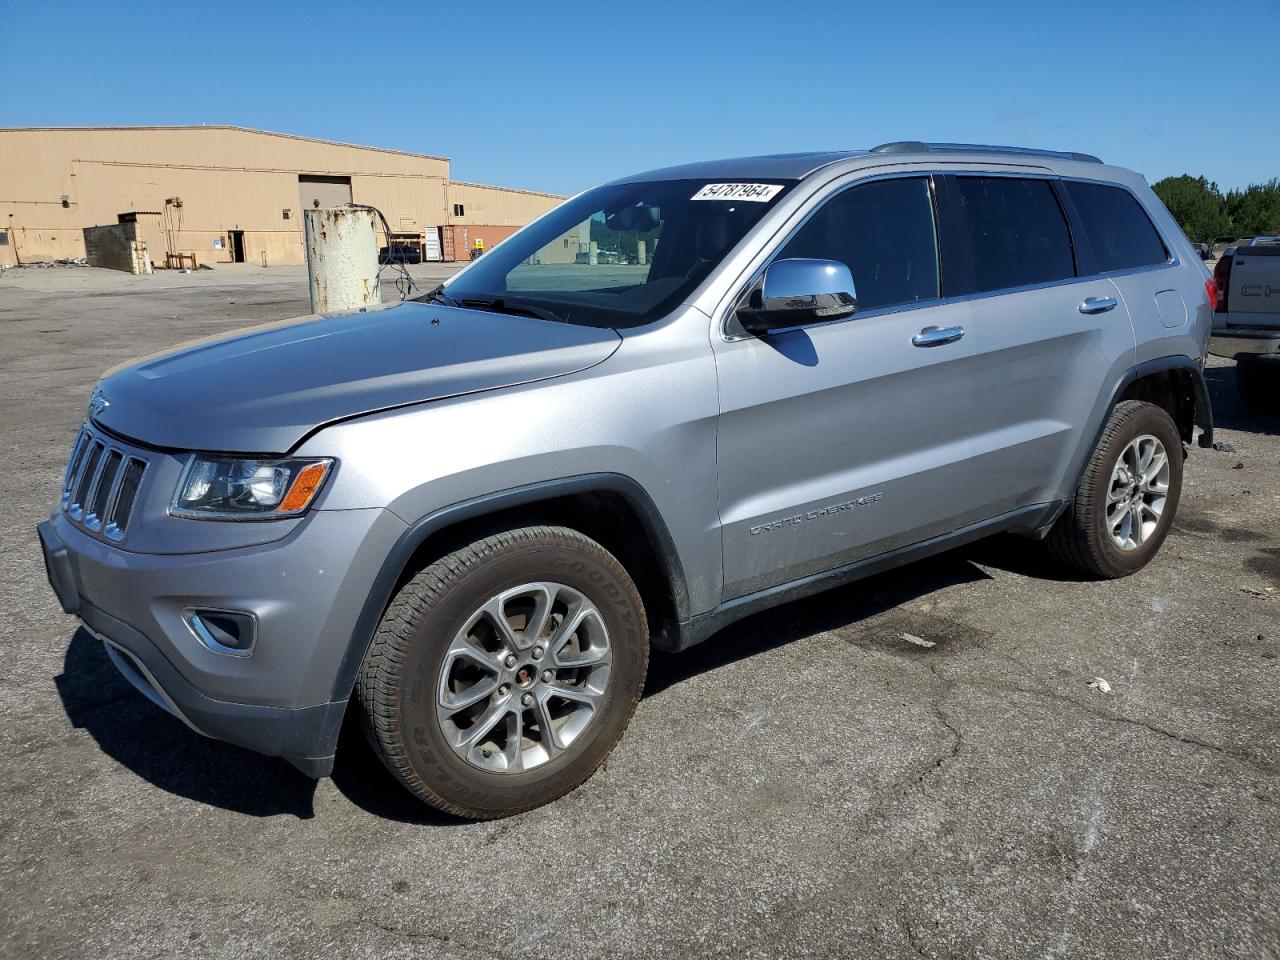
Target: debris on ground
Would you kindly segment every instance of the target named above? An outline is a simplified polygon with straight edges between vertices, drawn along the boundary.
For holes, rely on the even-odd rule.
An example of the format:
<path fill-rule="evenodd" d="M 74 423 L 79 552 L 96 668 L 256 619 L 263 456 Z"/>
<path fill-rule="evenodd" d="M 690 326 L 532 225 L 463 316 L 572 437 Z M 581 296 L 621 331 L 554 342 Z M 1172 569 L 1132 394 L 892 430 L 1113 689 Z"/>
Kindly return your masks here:
<path fill-rule="evenodd" d="M 1243 462 L 1237 461 L 1232 467 L 1231 469 L 1236 470 L 1240 470 L 1244 468 Z"/>
<path fill-rule="evenodd" d="M 35 261 L 16 264 L 0 265 L 0 269 L 46 269 L 58 267 L 89 267 L 88 259 L 82 257 L 75 258 L 62 258 L 46 261 Z"/>
<path fill-rule="evenodd" d="M 1231 443 L 1224 441 L 1215 441 L 1213 444 L 1213 449 L 1218 452 L 1223 452 L 1228 453 L 1235 452 L 1234 447 Z"/>
<path fill-rule="evenodd" d="M 1276 599 L 1276 587 L 1269 587 L 1260 588 L 1249 586 L 1241 586 L 1239 591 L 1264 599 Z"/>
<path fill-rule="evenodd" d="M 936 642 L 919 637 L 909 633 L 903 633 L 899 635 L 901 639 L 912 644 L 926 648 L 931 648 L 936 646 Z"/>
<path fill-rule="evenodd" d="M 1097 690 L 1104 694 L 1112 693 L 1112 688 L 1108 681 L 1101 677 L 1096 677 L 1087 684 L 1089 688 Z"/>

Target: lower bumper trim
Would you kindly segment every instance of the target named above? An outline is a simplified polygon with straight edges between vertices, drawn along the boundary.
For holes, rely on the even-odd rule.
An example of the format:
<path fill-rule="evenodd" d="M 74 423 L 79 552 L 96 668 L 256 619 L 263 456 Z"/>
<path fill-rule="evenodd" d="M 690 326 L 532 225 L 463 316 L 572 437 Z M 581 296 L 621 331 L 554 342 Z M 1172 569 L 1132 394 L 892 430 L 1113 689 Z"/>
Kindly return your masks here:
<path fill-rule="evenodd" d="M 86 627 L 103 645 L 109 659 L 126 680 L 155 705 L 181 720 L 194 730 L 196 729 L 180 712 L 174 704 L 169 700 L 143 665 L 127 651 Z"/>
<path fill-rule="evenodd" d="M 73 615 L 78 614 L 80 603 L 79 590 L 67 548 L 54 532 L 50 523 L 46 521 L 37 525 L 38 538 L 40 542 L 47 577 L 64 612 Z"/>
<path fill-rule="evenodd" d="M 199 734 L 272 756 L 281 757 L 309 776 L 319 778 L 331 774 L 337 741 L 348 701 L 339 701 L 299 708 L 289 708 L 228 702 L 206 697 L 179 673 L 143 634 L 82 599 L 79 614 L 86 628 L 106 646 L 108 656 L 125 678 L 146 697 Z"/>

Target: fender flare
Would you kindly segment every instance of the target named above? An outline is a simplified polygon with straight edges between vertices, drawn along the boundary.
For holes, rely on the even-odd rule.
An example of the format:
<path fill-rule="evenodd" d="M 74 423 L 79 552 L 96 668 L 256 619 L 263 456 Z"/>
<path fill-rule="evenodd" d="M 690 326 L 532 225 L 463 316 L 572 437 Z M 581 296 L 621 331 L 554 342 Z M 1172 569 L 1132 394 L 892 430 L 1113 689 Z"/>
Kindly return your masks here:
<path fill-rule="evenodd" d="M 1201 448 L 1212 448 L 1214 428 L 1212 408 L 1201 364 L 1186 355 L 1175 355 L 1148 360 L 1131 367 L 1120 380 L 1113 392 L 1108 411 L 1114 407 L 1119 397 L 1128 386 L 1150 374 L 1174 370 L 1184 371 L 1191 375 L 1194 402 L 1193 421 L 1202 431 L 1198 443 Z M 1105 426 L 1105 418 L 1097 432 L 1099 438 Z"/>
<path fill-rule="evenodd" d="M 682 565 L 666 523 L 646 490 L 631 477 L 614 473 L 593 473 L 530 484 L 484 495 L 438 509 L 412 523 L 402 534 L 384 559 L 358 617 L 335 680 L 332 699 L 342 701 L 350 699 L 360 665 L 403 571 L 414 554 L 430 536 L 455 524 L 507 509 L 571 495 L 593 492 L 606 492 L 621 495 L 636 512 L 657 553 L 659 564 L 671 589 L 677 623 L 689 618 L 689 595 Z"/>
<path fill-rule="evenodd" d="M 1093 452 L 1099 443 L 1111 413 L 1125 390 L 1134 382 L 1152 374 L 1173 370 L 1185 371 L 1191 375 L 1194 407 L 1193 423 L 1201 428 L 1202 432 L 1198 442 L 1201 448 L 1213 447 L 1213 415 L 1207 387 L 1201 366 L 1193 359 L 1184 355 L 1174 355 L 1147 360 L 1128 368 L 1117 381 L 1094 429 L 1090 443 L 1071 469 L 1072 483 L 1053 511 L 1033 533 L 1038 539 L 1046 536 L 1057 520 L 1067 508 L 1086 470 Z"/>

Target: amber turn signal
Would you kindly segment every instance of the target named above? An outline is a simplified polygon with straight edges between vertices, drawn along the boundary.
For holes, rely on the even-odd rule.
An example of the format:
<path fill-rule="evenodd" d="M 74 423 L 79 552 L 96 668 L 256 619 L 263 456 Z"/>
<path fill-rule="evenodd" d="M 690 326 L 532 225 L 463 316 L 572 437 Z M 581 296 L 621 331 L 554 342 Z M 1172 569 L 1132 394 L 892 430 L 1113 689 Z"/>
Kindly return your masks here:
<path fill-rule="evenodd" d="M 307 465 L 300 471 L 276 511 L 282 513 L 295 513 L 306 509 L 323 482 L 330 466 L 330 461 L 317 461 Z"/>

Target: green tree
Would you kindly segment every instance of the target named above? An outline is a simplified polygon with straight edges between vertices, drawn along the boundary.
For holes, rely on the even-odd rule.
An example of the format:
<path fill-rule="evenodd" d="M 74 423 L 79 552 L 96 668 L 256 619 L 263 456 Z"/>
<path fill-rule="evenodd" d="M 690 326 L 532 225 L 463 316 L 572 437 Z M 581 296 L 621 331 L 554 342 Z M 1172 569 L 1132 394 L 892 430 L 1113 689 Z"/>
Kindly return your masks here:
<path fill-rule="evenodd" d="M 1195 177 L 1185 174 L 1180 176 L 1166 178 L 1153 185 L 1153 189 L 1182 228 L 1187 237 L 1192 241 L 1212 244 L 1216 237 L 1229 234 L 1233 228 L 1225 199 L 1215 183 L 1209 181 L 1203 176 Z"/>
<path fill-rule="evenodd" d="M 1252 184 L 1241 191 L 1229 191 L 1225 198 L 1225 205 L 1234 229 L 1239 236 L 1280 235 L 1280 180 L 1274 179 L 1262 184 Z"/>

